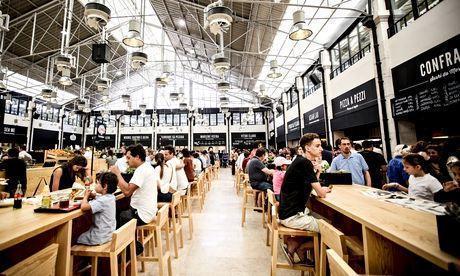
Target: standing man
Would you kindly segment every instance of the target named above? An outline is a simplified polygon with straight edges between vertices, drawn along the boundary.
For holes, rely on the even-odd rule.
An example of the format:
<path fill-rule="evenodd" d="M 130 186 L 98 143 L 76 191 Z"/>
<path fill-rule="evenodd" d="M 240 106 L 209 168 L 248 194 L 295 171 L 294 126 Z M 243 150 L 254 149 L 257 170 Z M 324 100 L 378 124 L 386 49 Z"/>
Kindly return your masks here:
<path fill-rule="evenodd" d="M 157 181 L 154 168 L 149 163 L 145 162 L 146 153 L 142 145 L 139 144 L 134 146 L 130 146 L 126 151 L 125 157 L 130 167 L 135 168 L 133 176 L 128 184 L 122 177 L 120 169 L 116 166 L 111 166 L 110 171 L 117 175 L 118 181 L 118 185 L 125 197 L 131 197 L 129 209 L 121 212 L 119 216 L 118 227 L 122 226 L 133 218 L 137 219 L 137 227 L 151 222 L 156 217 L 157 209 Z M 143 245 L 136 240 L 136 251 L 139 255 L 143 250 Z"/>
<path fill-rule="evenodd" d="M 315 133 L 305 133 L 300 140 L 300 146 L 303 151 L 303 155 L 298 155 L 288 168 L 285 174 L 282 187 L 281 185 L 279 215 L 280 223 L 285 226 L 291 228 L 319 232 L 317 220 L 311 215 L 309 210 L 306 206 L 313 188 L 319 197 L 324 198 L 330 190 L 328 187 L 321 187 L 318 178 L 321 171 L 321 163 L 316 161 L 320 159 L 322 150 L 320 137 Z M 310 246 L 304 239 L 292 238 L 288 238 L 285 240 L 287 247 L 287 254 L 292 257 L 296 252 L 303 265 L 308 263 L 306 248 Z"/>
<path fill-rule="evenodd" d="M 382 154 L 375 152 L 371 141 L 366 140 L 362 142 L 363 151 L 359 152 L 364 158 L 367 164 L 368 164 L 370 177 L 371 177 L 372 187 L 382 189 L 383 184 L 387 182 L 383 180 L 383 175 L 385 175 L 387 170 L 387 163 L 384 158 Z"/>
<path fill-rule="evenodd" d="M 171 146 L 166 146 L 164 150 L 164 155 L 166 162 L 166 164 L 172 168 L 173 168 L 174 173 L 173 171 L 172 183 L 176 182 L 176 185 L 171 185 L 174 189 L 180 192 L 180 195 L 185 195 L 187 189 L 189 184 L 186 174 L 184 170 L 185 165 L 183 161 L 177 158 L 174 154 L 175 152 L 173 147 Z M 174 188 L 174 186 L 176 187 L 178 188 Z"/>
<path fill-rule="evenodd" d="M 265 191 L 269 189 L 273 189 L 273 185 L 267 182 L 267 175 L 273 175 L 274 171 L 267 168 L 266 167 L 263 162 L 265 161 L 266 157 L 266 153 L 265 148 L 258 148 L 255 153 L 255 156 L 251 160 L 247 166 L 247 171 L 249 176 L 249 180 L 252 188 L 255 189 Z"/>
<path fill-rule="evenodd" d="M 330 172 L 336 172 L 334 171 L 344 170 L 351 173 L 352 177 L 352 183 L 357 184 L 371 186 L 372 184 L 368 166 L 362 155 L 356 152 L 351 152 L 351 140 L 347 137 L 342 137 L 336 142 L 339 142 L 340 154 L 333 159 L 330 169 Z"/>

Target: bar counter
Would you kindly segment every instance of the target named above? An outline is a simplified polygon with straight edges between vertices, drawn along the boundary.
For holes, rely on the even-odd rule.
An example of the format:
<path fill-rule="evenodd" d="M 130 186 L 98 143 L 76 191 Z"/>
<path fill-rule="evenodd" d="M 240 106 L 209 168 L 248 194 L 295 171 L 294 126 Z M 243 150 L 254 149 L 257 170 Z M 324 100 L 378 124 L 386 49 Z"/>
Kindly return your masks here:
<path fill-rule="evenodd" d="M 362 191 L 373 188 L 356 185 L 333 185 L 332 191 L 324 198 L 312 197 L 310 204 L 313 211 L 331 220 L 333 224 L 340 224 L 350 232 L 361 234 L 363 243 L 365 262 L 365 274 L 386 274 L 399 275 L 406 274 L 408 265 L 418 256 L 445 270 L 456 271 L 460 270 L 460 259 L 440 250 L 439 246 L 436 222 L 436 215 L 410 209 L 394 204 L 372 198 L 363 194 Z M 337 219 L 337 217 L 345 217 L 345 224 L 343 219 Z M 349 228 L 362 228 L 353 230 Z"/>
<path fill-rule="evenodd" d="M 42 249 L 53 242 L 59 244 L 56 266 L 56 275 L 70 275 L 70 250 L 72 243 L 79 234 L 87 230 L 91 223 L 91 214 L 87 212 L 85 213 L 79 209 L 66 213 L 35 213 L 33 209 L 38 207 L 36 206 L 23 203 L 22 209 L 14 209 L 11 207 L 0 208 L 0 257 L 1 261 L 0 272 L 6 268 L 16 263 Z M 120 193 L 116 194 L 117 202 L 117 212 L 120 205 L 127 206 L 126 201 L 130 198 L 126 198 Z"/>

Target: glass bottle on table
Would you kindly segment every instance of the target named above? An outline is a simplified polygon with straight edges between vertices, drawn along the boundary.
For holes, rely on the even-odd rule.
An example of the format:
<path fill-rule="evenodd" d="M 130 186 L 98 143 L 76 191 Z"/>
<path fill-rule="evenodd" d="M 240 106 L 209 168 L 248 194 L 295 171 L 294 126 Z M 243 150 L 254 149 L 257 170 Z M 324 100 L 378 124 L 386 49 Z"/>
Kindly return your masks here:
<path fill-rule="evenodd" d="M 51 208 L 51 198 L 50 189 L 48 183 L 45 182 L 45 185 L 42 192 L 42 200 L 41 207 L 44 208 Z"/>
<path fill-rule="evenodd" d="M 92 183 L 90 176 L 86 176 L 84 179 L 85 190 L 86 190 L 90 189 L 91 181 Z"/>
<path fill-rule="evenodd" d="M 22 197 L 23 199 L 22 185 L 18 182 L 17 188 L 15 193 L 14 196 L 13 209 L 18 209 L 22 208 Z"/>

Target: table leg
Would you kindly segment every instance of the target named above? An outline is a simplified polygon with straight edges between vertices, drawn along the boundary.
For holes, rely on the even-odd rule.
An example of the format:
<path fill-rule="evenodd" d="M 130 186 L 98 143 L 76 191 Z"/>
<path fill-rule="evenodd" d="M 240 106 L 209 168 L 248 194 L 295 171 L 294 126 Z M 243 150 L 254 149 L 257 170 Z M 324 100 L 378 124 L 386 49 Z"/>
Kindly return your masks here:
<path fill-rule="evenodd" d="M 407 273 L 407 265 L 414 261 L 412 256 L 405 249 L 382 236 L 376 232 L 362 225 L 363 240 L 365 263 L 365 268 L 366 274 L 376 275 L 401 275 Z"/>
<path fill-rule="evenodd" d="M 72 224 L 72 220 L 71 220 L 57 227 L 55 242 L 59 244 L 57 259 L 56 266 L 56 275 L 70 275 L 70 254 L 71 246 Z"/>

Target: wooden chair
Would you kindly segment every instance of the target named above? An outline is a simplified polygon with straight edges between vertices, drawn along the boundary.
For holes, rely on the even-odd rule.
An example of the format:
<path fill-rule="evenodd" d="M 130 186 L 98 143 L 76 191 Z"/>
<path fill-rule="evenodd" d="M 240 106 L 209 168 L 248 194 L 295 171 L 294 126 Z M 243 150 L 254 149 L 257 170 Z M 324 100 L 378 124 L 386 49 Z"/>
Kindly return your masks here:
<path fill-rule="evenodd" d="M 87 256 L 91 257 L 92 262 L 91 275 L 97 275 L 98 257 L 105 257 L 110 259 L 110 269 L 111 275 L 118 275 L 118 256 L 121 252 L 121 275 L 125 275 L 126 269 L 128 264 L 131 263 L 131 275 L 137 275 L 136 247 L 135 244 L 136 219 L 133 219 L 112 233 L 112 241 L 98 246 L 76 245 L 72 246 L 71 250 L 70 271 L 73 272 L 73 256 Z M 130 261 L 126 262 L 126 250 L 129 245 L 130 249 Z"/>
<path fill-rule="evenodd" d="M 364 253 L 362 244 L 357 237 L 346 236 L 340 231 L 330 224 L 324 220 L 318 220 L 318 223 L 321 235 L 321 247 L 320 270 L 320 276 L 326 276 L 326 250 L 329 248 L 334 250 L 337 255 L 347 263 L 351 255 L 355 258 L 363 258 Z"/>
<path fill-rule="evenodd" d="M 211 167 L 209 167 L 205 169 L 205 178 L 206 192 L 209 192 L 211 187 L 212 177 L 212 171 Z"/>
<path fill-rule="evenodd" d="M 182 214 L 183 206 L 182 208 L 181 197 L 179 193 L 180 192 L 176 192 L 172 195 L 172 199 L 170 203 L 161 203 L 163 202 L 158 203 L 158 206 L 161 207 L 164 205 L 169 205 L 171 215 L 170 219 L 170 223 L 172 227 L 170 229 L 172 233 L 173 244 L 175 256 L 176 260 L 179 256 L 179 248 L 183 248 L 183 233 Z"/>
<path fill-rule="evenodd" d="M 267 190 L 267 197 L 268 199 L 267 204 L 268 202 L 266 217 L 266 245 L 269 246 L 271 245 L 272 233 L 273 229 L 272 224 L 272 218 L 273 220 L 272 213 L 272 206 L 278 206 L 278 203 L 272 190 Z M 273 250 L 272 247 L 271 250 Z"/>
<path fill-rule="evenodd" d="M 239 195 L 239 190 L 241 178 L 241 171 L 240 169 L 236 169 L 235 174 L 234 186 L 235 188 L 236 194 Z"/>
<path fill-rule="evenodd" d="M 170 250 L 170 239 L 169 235 L 170 231 L 169 220 L 169 204 L 164 204 L 158 211 L 155 219 L 148 224 L 137 227 L 139 241 L 143 244 L 145 249 L 142 255 L 137 258 L 141 263 L 141 272 L 145 271 L 145 262 L 158 262 L 159 266 L 159 275 L 164 276 L 164 268 L 168 266 L 168 275 L 172 276 L 172 268 Z M 165 233 L 165 247 L 163 250 L 162 235 L 163 230 Z M 155 246 L 157 250 L 158 257 L 155 256 Z"/>
<path fill-rule="evenodd" d="M 35 191 L 37 191 L 36 195 L 41 194 L 46 182 L 48 185 L 52 185 L 52 183 L 48 183 L 50 179 L 52 173 L 55 168 L 56 167 L 47 167 L 43 168 L 30 168 L 26 170 L 27 184 L 27 191 L 26 191 L 24 196 L 29 197 L 33 195 Z"/>
<path fill-rule="evenodd" d="M 262 225 L 265 229 L 265 192 L 260 190 L 253 189 L 249 184 L 249 178 L 245 178 L 243 182 L 243 193 L 242 214 L 242 227 L 244 227 L 244 225 L 246 218 L 246 211 L 247 209 L 254 210 L 258 210 L 262 211 Z M 262 207 L 257 207 L 256 204 L 259 197 L 262 197 Z M 254 199 L 254 203 L 253 205 L 248 202 L 248 197 L 253 197 Z"/>
<path fill-rule="evenodd" d="M 327 257 L 328 263 L 329 261 L 330 275 L 333 276 L 357 276 L 358 274 L 342 259 L 338 253 L 337 253 L 332 249 L 327 249 L 326 251 Z"/>
<path fill-rule="evenodd" d="M 271 270 L 271 276 L 276 276 L 276 269 L 279 268 L 298 270 L 302 271 L 303 276 L 304 271 L 313 272 L 315 276 L 319 271 L 319 233 L 310 231 L 303 230 L 299 230 L 286 227 L 278 223 L 278 212 L 276 206 L 272 206 L 272 247 Z M 285 236 L 296 237 L 313 237 L 313 250 L 314 260 L 315 264 L 314 267 L 309 267 L 296 264 L 282 263 L 278 262 L 278 247 L 279 239 Z"/>
<path fill-rule="evenodd" d="M 10 276 L 35 275 L 47 275 L 45 276 L 55 275 L 55 271 L 57 255 L 59 246 L 56 242 L 50 245 L 22 261 L 4 271 L 0 273 L 0 275 Z"/>
<path fill-rule="evenodd" d="M 189 227 L 189 238 L 191 241 L 193 234 L 193 223 L 192 210 L 191 187 L 192 183 L 190 183 L 187 189 L 187 190 L 186 194 L 181 196 L 181 206 L 183 207 L 182 214 L 182 218 L 184 218 L 188 219 Z"/>
<path fill-rule="evenodd" d="M 201 212 L 203 208 L 204 204 L 203 183 L 203 178 L 201 173 L 192 184 L 191 187 L 191 199 L 197 201 L 200 211 Z"/>

